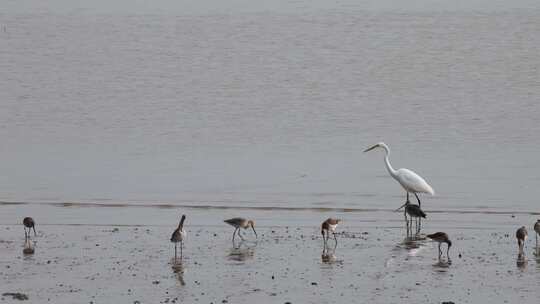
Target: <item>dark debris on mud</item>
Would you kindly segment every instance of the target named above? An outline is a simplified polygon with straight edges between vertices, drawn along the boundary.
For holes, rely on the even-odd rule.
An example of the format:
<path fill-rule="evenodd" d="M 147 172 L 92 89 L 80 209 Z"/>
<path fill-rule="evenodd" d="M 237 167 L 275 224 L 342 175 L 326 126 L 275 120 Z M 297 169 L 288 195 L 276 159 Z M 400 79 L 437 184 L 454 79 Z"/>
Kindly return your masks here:
<path fill-rule="evenodd" d="M 6 292 L 1 295 L 6 297 L 10 296 L 14 299 L 19 300 L 27 300 L 29 299 L 27 295 L 22 293 L 14 292 Z"/>

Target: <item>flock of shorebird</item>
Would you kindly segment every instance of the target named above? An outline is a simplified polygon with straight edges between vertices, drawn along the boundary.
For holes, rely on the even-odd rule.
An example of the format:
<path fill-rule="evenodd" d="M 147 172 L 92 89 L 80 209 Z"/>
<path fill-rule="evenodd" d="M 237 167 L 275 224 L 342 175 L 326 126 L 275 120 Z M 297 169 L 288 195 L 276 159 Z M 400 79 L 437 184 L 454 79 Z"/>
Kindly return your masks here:
<path fill-rule="evenodd" d="M 404 213 L 407 235 L 412 234 L 413 218 L 415 221 L 415 231 L 417 235 L 420 233 L 421 225 L 421 219 L 426 218 L 426 214 L 421 208 L 421 203 L 418 194 L 423 193 L 434 195 L 434 190 L 423 178 L 411 170 L 403 168 L 395 170 L 390 163 L 389 159 L 390 149 L 385 143 L 380 142 L 365 150 L 367 152 L 377 148 L 381 148 L 386 152 L 384 160 L 387 169 L 390 175 L 403 187 L 406 192 L 406 202 L 395 211 L 397 211 L 404 207 Z M 236 217 L 223 221 L 235 228 L 232 237 L 233 245 L 236 234 L 242 240 L 246 240 L 242 235 L 241 230 L 251 228 L 257 240 L 258 237 L 255 228 L 254 221 L 239 217 Z M 334 250 L 337 246 L 336 229 L 341 220 L 334 218 L 328 218 L 321 225 L 321 232 L 323 240 L 323 257 L 328 247 L 328 241 L 332 232 L 335 243 Z M 187 234 L 184 228 L 184 223 L 186 219 L 186 215 L 182 215 L 181 219 L 178 226 L 171 235 L 170 241 L 175 244 L 175 263 L 177 260 L 177 251 L 178 243 L 180 243 L 180 261 L 183 257 L 183 244 Z M 35 253 L 30 241 L 30 233 L 33 228 L 34 236 L 37 236 L 35 229 L 35 221 L 30 217 L 25 217 L 23 220 L 25 235 L 25 247 L 23 252 L 27 254 Z M 429 238 L 438 243 L 439 260 L 441 259 L 442 253 L 441 247 L 442 243 L 446 243 L 447 247 L 446 255 L 448 263 L 450 260 L 449 252 L 452 242 L 446 232 L 437 232 L 436 233 L 425 235 Z M 523 257 L 524 249 L 524 244 L 528 234 L 526 227 L 522 226 L 516 232 L 519 255 Z M 540 219 L 538 219 L 533 228 L 536 233 L 536 247 L 539 251 L 538 242 L 538 237 L 540 234 Z M 409 200 L 409 193 L 414 194 L 418 204 L 412 204 Z"/>

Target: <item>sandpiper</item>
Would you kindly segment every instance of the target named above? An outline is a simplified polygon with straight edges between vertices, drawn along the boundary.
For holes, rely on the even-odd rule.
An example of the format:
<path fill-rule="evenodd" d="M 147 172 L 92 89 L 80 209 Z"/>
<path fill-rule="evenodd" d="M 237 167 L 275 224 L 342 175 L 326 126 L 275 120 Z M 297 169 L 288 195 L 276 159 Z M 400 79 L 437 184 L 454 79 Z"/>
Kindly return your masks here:
<path fill-rule="evenodd" d="M 32 217 L 25 217 L 23 220 L 23 225 L 26 227 L 24 228 L 25 234 L 25 239 L 29 238 L 30 230 L 33 229 L 35 237 L 36 236 L 37 236 L 35 229 L 35 223 Z M 28 233 L 26 229 L 26 228 L 28 228 Z"/>
<path fill-rule="evenodd" d="M 175 245 L 175 262 L 177 258 L 177 244 L 180 243 L 181 249 L 181 260 L 183 256 L 183 241 L 186 237 L 186 232 L 183 227 L 184 222 L 187 216 L 183 215 L 182 216 L 180 222 L 178 226 L 174 231 L 172 234 L 170 241 L 174 243 Z"/>
<path fill-rule="evenodd" d="M 450 261 L 449 252 L 450 247 L 452 246 L 452 242 L 450 240 L 448 236 L 445 232 L 437 232 L 426 236 L 429 238 L 439 243 L 439 248 L 438 246 L 439 252 L 439 259 L 441 258 L 442 252 L 441 247 L 441 243 L 445 242 L 447 245 L 447 257 L 448 261 Z"/>
<path fill-rule="evenodd" d="M 538 235 L 540 235 L 540 219 L 538 219 L 534 226 L 534 231 L 536 232 L 535 236 L 536 234 L 536 247 L 538 251 Z"/>
<path fill-rule="evenodd" d="M 225 220 L 224 222 L 234 227 L 235 227 L 232 238 L 233 242 L 236 234 L 238 231 L 238 235 L 243 241 L 244 239 L 240 232 L 240 228 L 246 229 L 249 227 L 251 227 L 254 233 L 256 238 L 258 238 L 256 232 L 254 228 L 254 221 L 252 220 L 248 220 L 244 218 L 238 217 L 234 218 L 233 218 Z"/>
<path fill-rule="evenodd" d="M 333 235 L 335 240 L 335 247 L 337 247 L 337 240 L 336 236 L 335 231 L 338 225 L 341 221 L 340 219 L 331 218 L 327 218 L 322 224 L 321 227 L 321 235 L 322 233 L 324 244 L 323 242 L 324 247 L 322 248 L 326 248 L 328 239 L 329 238 L 329 234 L 331 231 Z M 326 239 L 325 236 L 325 231 L 326 233 Z"/>
<path fill-rule="evenodd" d="M 525 226 L 523 226 L 516 231 L 516 236 L 518 243 L 518 248 L 519 254 L 523 254 L 524 253 L 523 248 L 524 250 L 524 243 L 526 240 L 528 236 L 528 234 L 527 230 Z"/>
<path fill-rule="evenodd" d="M 402 208 L 405 207 L 404 211 L 404 215 L 407 227 L 408 232 L 409 230 L 409 226 L 411 230 L 412 228 L 412 219 L 415 218 L 416 220 L 416 233 L 420 232 L 421 225 L 421 221 L 420 223 L 421 218 L 426 218 L 426 214 L 425 212 L 421 210 L 420 206 L 415 204 L 411 204 L 409 200 L 407 200 L 402 206 L 395 210 L 397 211 Z M 409 215 L 409 220 L 407 219 L 407 215 Z"/>

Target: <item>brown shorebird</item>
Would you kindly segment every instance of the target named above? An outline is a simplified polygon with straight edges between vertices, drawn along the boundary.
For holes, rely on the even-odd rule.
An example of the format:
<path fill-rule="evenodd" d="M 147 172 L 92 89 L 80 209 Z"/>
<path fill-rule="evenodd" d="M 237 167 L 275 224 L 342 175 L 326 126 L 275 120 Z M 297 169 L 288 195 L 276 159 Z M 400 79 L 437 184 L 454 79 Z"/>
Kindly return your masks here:
<path fill-rule="evenodd" d="M 257 239 L 257 234 L 254 228 L 254 221 L 245 219 L 246 218 L 235 217 L 237 218 L 233 218 L 225 220 L 224 222 L 234 227 L 235 227 L 232 238 L 233 242 L 236 234 L 238 231 L 238 235 L 243 241 L 244 239 L 240 232 L 240 228 L 246 229 L 250 227 L 251 227 Z"/>
<path fill-rule="evenodd" d="M 538 235 L 540 235 L 540 219 L 538 219 L 534 226 L 534 231 L 536 232 L 535 236 L 536 234 L 536 247 L 538 251 Z"/>
<path fill-rule="evenodd" d="M 412 219 L 415 218 L 416 222 L 416 233 L 419 233 L 421 228 L 421 221 L 420 223 L 421 218 L 426 218 L 426 214 L 425 212 L 421 210 L 420 206 L 415 204 L 411 204 L 409 200 L 407 198 L 407 201 L 402 206 L 395 210 L 397 211 L 402 208 L 405 207 L 404 212 L 405 221 L 407 226 L 407 231 L 409 231 L 409 226 L 412 231 Z M 407 219 L 407 215 L 409 215 L 409 220 Z"/>
<path fill-rule="evenodd" d="M 525 226 L 523 226 L 516 231 L 516 236 L 518 243 L 518 249 L 520 254 L 522 254 L 524 253 L 523 248 L 524 250 L 524 243 L 526 240 L 528 236 L 528 234 L 527 230 Z"/>
<path fill-rule="evenodd" d="M 25 234 L 25 239 L 29 238 L 30 230 L 33 229 L 35 237 L 36 236 L 37 236 L 35 229 L 35 224 L 34 220 L 30 217 L 25 217 L 23 220 L 23 225 L 26 227 L 24 228 Z M 28 228 L 28 233 L 26 229 L 26 228 Z"/>
<path fill-rule="evenodd" d="M 440 259 L 442 254 L 441 245 L 444 241 L 447 245 L 447 257 L 448 261 L 450 261 L 449 252 L 449 250 L 452 245 L 452 243 L 448 236 L 445 232 L 436 232 L 436 233 L 428 235 L 426 236 L 429 238 L 439 243 L 439 248 L 438 246 L 439 252 L 439 259 Z"/>
<path fill-rule="evenodd" d="M 337 240 L 336 236 L 335 231 L 340 221 L 342 220 L 333 218 L 328 218 L 322 223 L 321 228 L 321 235 L 322 233 L 324 244 L 323 242 L 324 248 L 328 247 L 327 246 L 327 242 L 329 238 L 329 234 L 331 231 L 333 235 L 335 240 L 335 247 L 337 247 Z M 325 236 L 325 231 L 326 233 L 326 239 Z"/>
<path fill-rule="evenodd" d="M 183 227 L 186 216 L 182 215 L 180 222 L 178 226 L 174 231 L 172 234 L 170 241 L 174 243 L 175 245 L 175 262 L 177 258 L 177 244 L 180 243 L 181 258 L 182 260 L 183 254 L 183 242 L 186 237 L 186 232 Z"/>

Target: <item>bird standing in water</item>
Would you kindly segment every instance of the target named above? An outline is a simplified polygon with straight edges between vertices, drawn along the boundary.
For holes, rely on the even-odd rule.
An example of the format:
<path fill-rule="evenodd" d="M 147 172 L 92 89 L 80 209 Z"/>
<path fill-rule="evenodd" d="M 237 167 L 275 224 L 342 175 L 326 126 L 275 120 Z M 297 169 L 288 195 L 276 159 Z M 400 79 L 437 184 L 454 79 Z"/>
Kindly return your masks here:
<path fill-rule="evenodd" d="M 237 218 L 233 218 L 225 220 L 224 222 L 236 228 L 233 233 L 232 241 L 234 242 L 234 239 L 237 232 L 238 232 L 238 235 L 243 241 L 244 239 L 240 232 L 240 228 L 246 229 L 250 227 L 251 227 L 254 233 L 256 238 L 258 238 L 256 232 L 254 228 L 254 221 L 252 220 L 248 220 L 244 218 L 236 217 Z"/>
<path fill-rule="evenodd" d="M 186 232 L 183 227 L 186 216 L 182 215 L 178 228 L 174 231 L 171 237 L 170 241 L 174 243 L 175 245 L 175 262 L 177 258 L 177 244 L 180 243 L 181 259 L 182 261 L 183 255 L 183 242 L 186 237 Z"/>
<path fill-rule="evenodd" d="M 536 234 L 536 249 L 539 250 L 538 245 L 538 235 L 540 235 L 540 219 L 538 219 L 534 226 L 534 229 L 536 233 L 535 236 Z"/>
<path fill-rule="evenodd" d="M 411 230 L 411 235 L 412 233 L 412 219 L 415 218 L 416 220 L 416 233 L 419 233 L 421 228 L 421 223 L 417 220 L 422 218 L 426 218 L 426 214 L 421 209 L 419 205 L 413 204 L 411 204 L 408 200 L 406 203 L 396 210 L 397 211 L 402 208 L 405 207 L 404 212 L 405 219 L 407 226 L 407 231 Z M 407 219 L 407 215 L 409 215 L 409 220 Z"/>
<path fill-rule="evenodd" d="M 526 240 L 528 236 L 528 234 L 527 230 L 525 226 L 523 226 L 516 231 L 516 236 L 518 243 L 518 250 L 521 255 L 524 253 L 524 243 Z"/>
<path fill-rule="evenodd" d="M 445 232 L 436 232 L 436 233 L 428 235 L 426 236 L 429 238 L 439 243 L 439 248 L 438 246 L 439 254 L 439 259 L 440 259 L 442 254 L 441 245 L 443 242 L 447 244 L 447 257 L 448 261 L 450 261 L 449 252 L 450 247 L 452 246 L 452 242 L 450 240 L 448 236 Z"/>
<path fill-rule="evenodd" d="M 427 193 L 433 195 L 435 193 L 432 187 L 420 176 L 416 173 L 411 170 L 403 168 L 398 169 L 394 170 L 389 161 L 389 157 L 390 151 L 389 147 L 385 143 L 381 142 L 363 151 L 366 152 L 370 151 L 376 148 L 380 148 L 384 149 L 386 153 L 385 158 L 385 163 L 387 170 L 392 177 L 404 188 L 407 193 L 407 201 L 409 200 L 408 196 L 410 192 L 416 196 L 419 206 L 421 206 L 421 203 L 417 194 L 420 193 Z"/>
<path fill-rule="evenodd" d="M 329 236 L 329 234 L 331 231 L 333 235 L 335 240 L 335 247 L 337 247 L 337 240 L 336 236 L 335 231 L 340 221 L 342 220 L 333 218 L 329 218 L 323 222 L 321 226 L 321 235 L 322 233 L 324 244 L 323 242 L 324 249 L 322 250 L 326 249 Z M 325 236 L 325 231 L 326 233 L 326 239 Z"/>
<path fill-rule="evenodd" d="M 35 228 L 35 223 L 32 217 L 25 217 L 23 220 L 23 225 L 26 227 L 24 228 L 25 234 L 25 239 L 27 239 L 29 238 L 30 230 L 33 229 L 35 237 L 36 236 L 37 236 Z M 26 229 L 26 228 L 28 228 L 28 233 Z"/>

